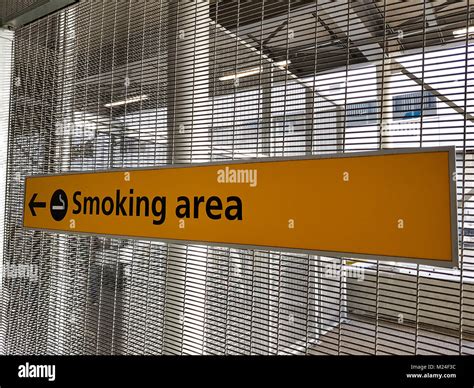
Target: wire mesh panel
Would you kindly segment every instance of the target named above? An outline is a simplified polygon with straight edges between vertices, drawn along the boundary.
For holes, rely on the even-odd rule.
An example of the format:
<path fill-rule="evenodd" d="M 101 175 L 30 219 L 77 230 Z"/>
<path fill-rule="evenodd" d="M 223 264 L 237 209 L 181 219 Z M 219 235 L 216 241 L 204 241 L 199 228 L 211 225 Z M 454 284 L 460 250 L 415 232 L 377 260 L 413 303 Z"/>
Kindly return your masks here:
<path fill-rule="evenodd" d="M 156 1 L 149 2 L 121 1 L 83 1 L 15 31 L 9 131 L 4 266 L 27 269 L 22 274 L 2 276 L 0 350 L 10 354 L 474 354 L 474 313 L 473 98 L 472 66 L 474 58 L 471 4 L 465 1 L 345 1 L 307 0 L 279 1 Z M 457 187 L 460 267 L 443 268 L 407 263 L 295 254 L 283 252 L 33 231 L 21 227 L 25 175 L 145 167 L 258 158 L 315 155 L 393 148 L 447 146 L 456 146 Z"/>

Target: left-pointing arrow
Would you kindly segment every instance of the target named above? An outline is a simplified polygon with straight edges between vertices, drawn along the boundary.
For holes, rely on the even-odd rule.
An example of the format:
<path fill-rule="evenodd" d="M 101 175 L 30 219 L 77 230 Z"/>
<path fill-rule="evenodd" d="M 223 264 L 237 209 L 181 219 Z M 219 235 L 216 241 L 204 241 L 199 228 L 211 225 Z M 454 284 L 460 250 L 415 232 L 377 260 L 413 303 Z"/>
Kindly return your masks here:
<path fill-rule="evenodd" d="M 34 193 L 29 202 L 29 207 L 32 215 L 35 216 L 36 216 L 35 208 L 44 208 L 46 207 L 46 203 L 44 202 L 35 202 L 35 200 L 38 194 L 36 193 Z"/>

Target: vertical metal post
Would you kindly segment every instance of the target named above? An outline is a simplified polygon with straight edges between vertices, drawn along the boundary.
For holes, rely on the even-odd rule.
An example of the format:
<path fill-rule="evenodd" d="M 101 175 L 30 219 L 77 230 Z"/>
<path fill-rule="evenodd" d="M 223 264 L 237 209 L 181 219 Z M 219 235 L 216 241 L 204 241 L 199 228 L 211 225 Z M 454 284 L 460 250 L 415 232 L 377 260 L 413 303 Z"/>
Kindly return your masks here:
<path fill-rule="evenodd" d="M 182 164 L 208 161 L 210 153 L 209 129 L 211 107 L 209 101 L 209 0 L 192 2 L 180 0 L 175 2 L 168 2 L 168 92 L 167 96 L 168 148 L 168 164 Z M 204 343 L 205 271 L 207 256 L 205 247 L 169 244 L 167 262 L 163 338 L 163 354 L 190 353 L 204 353 Z"/>
<path fill-rule="evenodd" d="M 380 113 L 379 140 L 378 149 L 384 149 L 384 133 L 389 127 L 390 121 L 392 117 L 393 105 L 392 107 L 390 87 L 395 67 L 390 57 L 388 57 L 383 59 L 376 69 L 377 79 L 376 81 L 378 94 L 378 99 L 380 103 Z"/>
<path fill-rule="evenodd" d="M 259 155 L 263 155 L 270 156 L 271 151 L 272 115 L 272 97 L 273 71 L 273 66 L 269 63 L 263 63 L 263 67 L 261 83 L 261 114 L 262 120 L 260 124 L 261 131 L 260 138 L 261 138 Z"/>
<path fill-rule="evenodd" d="M 314 117 L 315 95 L 313 87 L 307 87 L 306 85 L 305 90 L 305 154 L 310 155 L 312 154 L 313 146 L 313 139 Z"/>

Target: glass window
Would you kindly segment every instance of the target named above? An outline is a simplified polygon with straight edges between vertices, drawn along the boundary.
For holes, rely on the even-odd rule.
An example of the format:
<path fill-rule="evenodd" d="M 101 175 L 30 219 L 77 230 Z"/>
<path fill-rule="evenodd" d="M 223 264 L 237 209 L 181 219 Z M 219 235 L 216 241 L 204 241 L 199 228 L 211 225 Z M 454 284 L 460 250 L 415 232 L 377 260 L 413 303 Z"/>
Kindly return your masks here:
<path fill-rule="evenodd" d="M 346 125 L 349 127 L 353 127 L 369 125 L 373 125 L 377 123 L 378 118 L 377 105 L 377 101 L 373 100 L 364 102 L 348 104 L 346 110 L 347 114 L 346 121 Z"/>
<path fill-rule="evenodd" d="M 422 95 L 421 91 L 417 92 L 413 92 L 399 95 L 393 97 L 393 120 L 403 120 L 421 117 L 422 111 L 421 107 Z M 431 92 L 425 91 L 423 94 L 423 115 L 436 115 L 437 112 L 436 107 L 436 97 Z"/>

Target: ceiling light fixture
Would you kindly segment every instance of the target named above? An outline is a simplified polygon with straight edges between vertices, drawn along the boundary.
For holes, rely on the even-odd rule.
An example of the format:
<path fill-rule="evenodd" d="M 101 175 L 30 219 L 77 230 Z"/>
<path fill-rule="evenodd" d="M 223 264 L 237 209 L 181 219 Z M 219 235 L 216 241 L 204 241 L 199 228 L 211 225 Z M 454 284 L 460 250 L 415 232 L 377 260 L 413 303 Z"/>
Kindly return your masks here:
<path fill-rule="evenodd" d="M 219 81 L 235 80 L 235 79 L 244 77 L 258 74 L 262 72 L 262 66 L 258 66 L 260 67 L 249 68 L 238 72 L 234 74 L 230 74 L 219 77 Z M 282 60 L 284 61 L 273 62 L 273 65 L 281 69 L 285 69 L 291 64 L 291 60 Z"/>
<path fill-rule="evenodd" d="M 453 35 L 456 37 L 459 37 L 466 36 L 466 34 L 470 34 L 468 35 L 474 34 L 474 26 L 469 26 L 468 28 L 464 28 L 456 30 L 453 31 Z"/>
<path fill-rule="evenodd" d="M 139 96 L 131 97 L 124 100 L 122 100 L 105 104 L 104 106 L 107 107 L 112 107 L 119 106 L 127 104 L 141 101 L 149 99 L 147 95 L 141 95 Z"/>
<path fill-rule="evenodd" d="M 284 60 L 282 61 L 274 62 L 274 65 L 280 68 L 285 69 L 291 64 L 291 61 L 289 60 Z"/>
<path fill-rule="evenodd" d="M 262 71 L 262 67 L 256 67 L 254 68 L 250 68 L 236 73 L 223 76 L 219 78 L 220 81 L 233 80 L 235 79 L 258 74 Z"/>

